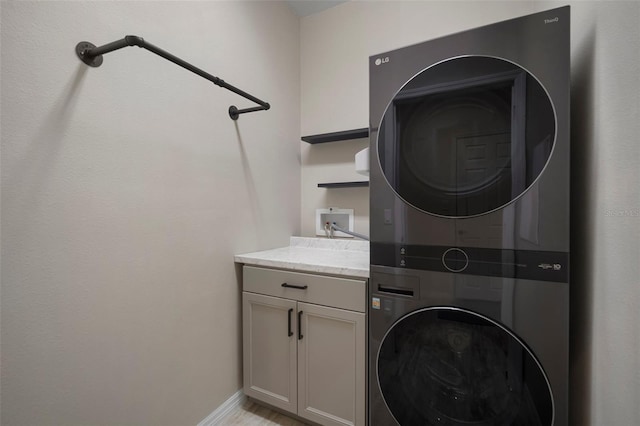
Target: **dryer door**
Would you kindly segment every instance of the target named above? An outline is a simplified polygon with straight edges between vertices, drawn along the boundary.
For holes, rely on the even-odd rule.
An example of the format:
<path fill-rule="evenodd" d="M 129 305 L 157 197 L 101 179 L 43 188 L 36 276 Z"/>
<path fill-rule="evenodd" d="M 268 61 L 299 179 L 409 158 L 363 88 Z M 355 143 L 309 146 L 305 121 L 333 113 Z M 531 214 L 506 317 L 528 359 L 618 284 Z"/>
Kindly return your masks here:
<path fill-rule="evenodd" d="M 377 373 L 379 389 L 390 412 L 400 425 L 498 426 L 519 425 L 553 425 L 554 411 L 552 393 L 546 376 L 539 362 L 523 342 L 508 330 L 492 320 L 471 311 L 449 307 L 433 307 L 418 310 L 404 316 L 391 327 L 383 339 L 377 357 Z"/>
<path fill-rule="evenodd" d="M 556 131 L 554 110 L 546 91 L 530 73 L 511 62 L 491 57 L 472 56 L 450 59 L 423 70 L 403 86 L 388 105 L 379 127 L 377 146 L 378 159 L 385 178 L 396 194 L 408 204 L 427 213 L 448 217 L 472 217 L 499 209 L 522 195 L 539 176 L 551 155 Z"/>

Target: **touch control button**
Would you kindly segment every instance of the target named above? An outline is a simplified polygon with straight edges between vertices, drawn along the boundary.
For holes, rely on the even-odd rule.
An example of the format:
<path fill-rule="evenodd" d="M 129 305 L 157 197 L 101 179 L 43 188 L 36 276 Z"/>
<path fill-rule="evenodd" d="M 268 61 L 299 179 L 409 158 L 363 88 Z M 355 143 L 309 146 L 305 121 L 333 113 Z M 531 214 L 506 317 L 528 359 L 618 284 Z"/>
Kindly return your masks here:
<path fill-rule="evenodd" d="M 446 250 L 442 256 L 442 262 L 446 269 L 452 272 L 462 272 L 467 268 L 469 261 L 467 254 L 462 250 L 458 248 L 451 248 Z"/>

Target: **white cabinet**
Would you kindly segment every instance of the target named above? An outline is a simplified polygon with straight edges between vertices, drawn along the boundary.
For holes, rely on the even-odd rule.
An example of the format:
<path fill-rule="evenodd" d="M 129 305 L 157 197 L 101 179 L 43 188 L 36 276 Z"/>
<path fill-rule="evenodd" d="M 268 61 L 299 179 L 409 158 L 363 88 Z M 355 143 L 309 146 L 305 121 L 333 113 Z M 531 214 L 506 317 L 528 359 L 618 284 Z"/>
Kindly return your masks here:
<path fill-rule="evenodd" d="M 298 415 L 324 425 L 364 425 L 365 361 L 365 324 L 364 313 L 355 312 L 311 304 L 299 303 L 297 308 L 302 312 L 299 327 L 303 332 L 303 338 L 298 341 Z"/>
<path fill-rule="evenodd" d="M 297 342 L 289 330 L 294 330 L 293 316 L 296 309 L 296 302 L 290 300 L 246 292 L 243 292 L 243 360 L 244 390 L 245 394 L 268 403 L 274 406 L 290 412 L 297 412 Z M 287 325 L 291 317 L 291 328 Z"/>
<path fill-rule="evenodd" d="M 244 391 L 247 395 L 322 425 L 365 425 L 365 375 L 366 369 L 365 346 L 365 281 L 244 266 L 243 286 Z"/>

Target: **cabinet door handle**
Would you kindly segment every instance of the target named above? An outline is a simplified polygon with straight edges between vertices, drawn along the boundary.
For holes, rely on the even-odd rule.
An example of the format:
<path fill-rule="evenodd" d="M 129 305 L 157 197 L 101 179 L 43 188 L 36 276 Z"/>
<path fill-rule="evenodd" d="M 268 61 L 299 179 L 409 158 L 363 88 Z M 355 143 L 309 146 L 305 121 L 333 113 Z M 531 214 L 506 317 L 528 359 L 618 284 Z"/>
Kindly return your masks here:
<path fill-rule="evenodd" d="M 302 317 L 303 311 L 299 311 L 298 314 L 298 340 L 300 340 L 303 338 L 302 331 Z"/>
<path fill-rule="evenodd" d="M 282 283 L 281 286 L 287 288 L 291 288 L 305 290 L 309 287 L 306 285 L 301 286 L 297 285 L 293 285 L 286 283 Z"/>
<path fill-rule="evenodd" d="M 294 334 L 292 330 L 292 318 L 293 308 L 290 308 L 288 311 L 288 335 L 289 337 L 293 335 Z"/>

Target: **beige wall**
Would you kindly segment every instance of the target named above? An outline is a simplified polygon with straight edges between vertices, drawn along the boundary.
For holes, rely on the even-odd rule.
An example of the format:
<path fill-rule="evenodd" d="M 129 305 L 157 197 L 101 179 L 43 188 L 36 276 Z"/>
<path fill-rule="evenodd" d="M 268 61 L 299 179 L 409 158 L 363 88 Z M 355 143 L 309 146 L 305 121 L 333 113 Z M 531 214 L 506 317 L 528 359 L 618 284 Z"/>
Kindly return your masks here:
<path fill-rule="evenodd" d="M 282 2 L 7 2 L 1 4 L 2 269 L 1 308 L 2 375 L 2 425 L 196 425 L 241 387 L 240 290 L 232 255 L 287 244 L 289 237 L 300 233 L 299 86 L 299 21 Z M 75 56 L 74 47 L 82 39 L 101 45 L 121 38 L 132 33 L 271 103 L 271 111 L 243 115 L 236 124 L 226 115 L 230 104 L 248 108 L 254 104 L 144 50 L 133 46 L 104 56 L 101 68 L 88 68 Z"/>
<path fill-rule="evenodd" d="M 354 231 L 365 235 L 369 235 L 369 187 L 341 188 L 318 188 L 317 183 L 363 181 L 368 180 L 368 177 L 355 173 L 354 154 L 370 145 L 367 138 L 347 141 L 340 141 L 311 145 L 304 142 L 300 144 L 302 164 L 302 181 L 301 226 L 302 236 L 316 236 L 315 211 L 319 208 L 346 208 L 354 210 Z M 358 128 L 367 127 L 367 125 L 362 125 Z"/>
<path fill-rule="evenodd" d="M 301 20 L 301 125 L 303 134 L 328 132 L 366 126 L 368 115 L 368 56 L 458 31 L 567 4 L 572 5 L 572 288 L 571 325 L 573 425 L 623 425 L 640 424 L 640 334 L 640 265 L 640 184 L 640 123 L 640 87 L 637 77 L 640 73 L 640 3 L 615 1 L 590 2 L 484 1 L 392 1 L 368 2 L 352 1 Z M 325 202 L 306 180 L 322 172 L 304 155 L 316 147 L 303 147 L 302 230 L 308 231 L 312 211 Z M 341 164 L 344 148 L 337 148 L 324 170 L 336 174 L 348 173 L 353 164 Z M 340 207 L 348 208 L 366 201 L 367 192 L 346 199 Z M 364 217 L 359 226 L 365 229 L 369 226 Z"/>

